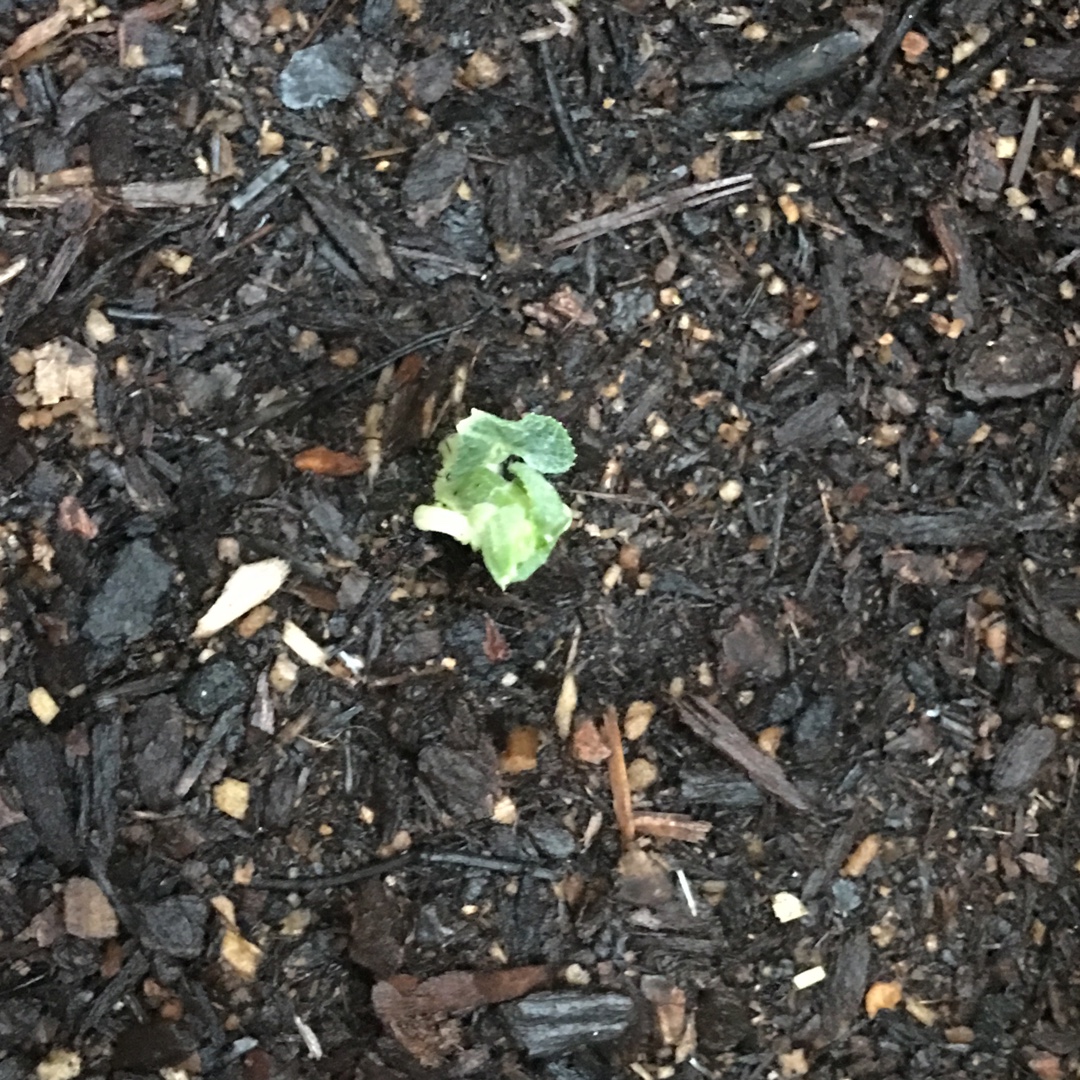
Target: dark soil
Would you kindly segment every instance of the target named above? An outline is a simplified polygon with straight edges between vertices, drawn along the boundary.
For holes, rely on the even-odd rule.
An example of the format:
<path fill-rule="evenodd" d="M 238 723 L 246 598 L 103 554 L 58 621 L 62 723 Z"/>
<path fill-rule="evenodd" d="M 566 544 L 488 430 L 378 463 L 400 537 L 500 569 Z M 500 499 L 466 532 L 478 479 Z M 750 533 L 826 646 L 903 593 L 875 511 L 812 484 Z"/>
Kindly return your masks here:
<path fill-rule="evenodd" d="M 573 8 L 492 0 L 159 0 L 108 5 L 0 0 L 0 168 L 7 177 L 0 254 L 0 1080 L 84 1076 L 609 1078 L 1080 1076 L 1076 716 L 1080 710 L 1076 277 L 1079 251 L 1080 15 L 1065 2 L 946 0 L 840 13 L 834 4 L 584 0 Z M 501 593 L 473 552 L 412 526 L 412 507 L 429 497 L 438 440 L 473 406 L 511 418 L 533 409 L 560 418 L 577 443 L 578 464 L 557 482 L 576 519 L 545 568 Z M 596 720 L 656 706 L 647 730 L 625 741 L 636 810 L 712 825 L 702 840 L 619 836 Z M 261 609 L 205 641 L 191 632 L 238 564 L 284 558 L 289 578 Z M 291 622 L 322 652 L 304 660 L 282 642 Z M 554 717 L 571 684 L 578 693 L 567 740 Z M 777 893 L 803 915 L 780 922 Z"/>

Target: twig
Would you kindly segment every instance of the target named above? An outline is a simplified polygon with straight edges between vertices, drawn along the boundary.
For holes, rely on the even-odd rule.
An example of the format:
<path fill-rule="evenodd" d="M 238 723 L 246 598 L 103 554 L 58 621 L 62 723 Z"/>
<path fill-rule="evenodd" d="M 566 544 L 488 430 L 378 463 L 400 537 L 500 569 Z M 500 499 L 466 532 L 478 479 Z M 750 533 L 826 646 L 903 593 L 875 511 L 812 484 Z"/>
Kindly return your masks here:
<path fill-rule="evenodd" d="M 634 841 L 636 829 L 631 800 L 631 795 L 622 743 L 622 737 L 615 708 L 609 705 L 605 710 L 604 719 L 604 736 L 611 752 L 608 762 L 614 811 L 624 849 Z"/>
<path fill-rule="evenodd" d="M 900 16 L 895 27 L 876 51 L 876 68 L 873 75 L 864 88 L 855 105 L 849 112 L 849 117 L 859 114 L 868 113 L 879 95 L 882 82 L 890 66 L 892 56 L 915 21 L 921 9 L 925 6 L 926 0 L 912 0 Z"/>
<path fill-rule="evenodd" d="M 750 189 L 753 174 L 740 174 L 735 176 L 685 186 L 658 194 L 629 204 L 621 209 L 604 213 L 558 230 L 547 239 L 545 246 L 552 251 L 561 250 L 634 224 L 703 205 L 721 198 L 735 195 Z"/>
<path fill-rule="evenodd" d="M 585 157 L 568 113 L 555 75 L 549 42 L 543 39 L 537 43 L 553 116 L 561 136 L 567 147 L 574 165 L 583 181 L 592 187 L 592 172 Z"/>
<path fill-rule="evenodd" d="M 1037 96 L 1032 99 L 1026 120 L 1008 176 L 1007 185 L 1012 188 L 1019 188 L 1029 164 L 1040 120 L 1041 98 Z"/>

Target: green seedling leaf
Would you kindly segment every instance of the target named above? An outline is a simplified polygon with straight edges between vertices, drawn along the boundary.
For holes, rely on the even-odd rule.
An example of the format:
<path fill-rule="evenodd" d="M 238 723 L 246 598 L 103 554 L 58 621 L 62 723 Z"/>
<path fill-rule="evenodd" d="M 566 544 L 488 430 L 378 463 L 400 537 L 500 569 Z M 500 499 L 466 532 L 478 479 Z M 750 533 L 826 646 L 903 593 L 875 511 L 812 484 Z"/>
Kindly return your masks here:
<path fill-rule="evenodd" d="M 573 515 L 543 473 L 563 473 L 571 467 L 576 456 L 570 436 L 556 419 L 531 413 L 517 421 L 508 421 L 475 409 L 439 447 L 443 463 L 434 483 L 435 503 L 417 507 L 413 522 L 422 530 L 443 532 L 481 552 L 490 574 L 501 588 L 527 578 L 546 561 L 559 537 L 568 528 Z"/>
<path fill-rule="evenodd" d="M 518 421 L 509 421 L 478 410 L 473 410 L 470 416 L 457 425 L 456 443 L 452 449 L 455 471 L 464 473 L 483 465 L 497 465 L 515 456 L 540 473 L 559 474 L 568 470 L 574 463 L 575 453 L 571 439 L 563 425 L 553 418 L 537 414 L 527 414 Z"/>

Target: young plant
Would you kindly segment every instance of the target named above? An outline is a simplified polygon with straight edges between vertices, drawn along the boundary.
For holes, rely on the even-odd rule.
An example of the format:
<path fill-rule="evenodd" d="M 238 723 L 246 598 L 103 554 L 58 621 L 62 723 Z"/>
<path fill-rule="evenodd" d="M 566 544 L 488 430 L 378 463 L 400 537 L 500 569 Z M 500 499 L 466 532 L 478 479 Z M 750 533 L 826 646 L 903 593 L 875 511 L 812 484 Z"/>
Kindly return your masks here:
<path fill-rule="evenodd" d="M 422 530 L 445 533 L 480 552 L 489 571 L 500 588 L 528 577 L 547 560 L 558 538 L 570 524 L 572 513 L 543 474 L 558 474 L 567 471 L 576 459 L 573 444 L 564 426 L 553 418 L 532 413 L 512 422 L 475 409 L 438 447 L 443 462 L 434 482 L 434 504 L 417 506 L 413 522 Z"/>

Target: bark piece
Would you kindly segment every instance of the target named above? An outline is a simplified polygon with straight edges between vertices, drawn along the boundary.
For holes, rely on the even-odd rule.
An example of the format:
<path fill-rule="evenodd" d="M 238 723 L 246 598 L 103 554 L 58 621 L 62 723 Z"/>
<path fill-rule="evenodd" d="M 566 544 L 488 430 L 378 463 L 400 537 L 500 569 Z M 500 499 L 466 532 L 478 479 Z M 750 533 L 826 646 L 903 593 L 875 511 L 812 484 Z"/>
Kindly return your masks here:
<path fill-rule="evenodd" d="M 955 368 L 953 381 L 956 390 L 966 398 L 979 404 L 998 399 L 1021 399 L 1062 385 L 1070 365 L 1064 346 L 1056 336 L 1044 333 L 1015 315 L 1008 325 L 1000 329 L 990 328 L 978 333 L 965 359 Z"/>
<path fill-rule="evenodd" d="M 746 772 L 754 782 L 793 809 L 803 811 L 811 810 L 809 802 L 787 778 L 779 764 L 765 754 L 745 735 L 740 731 L 733 721 L 712 704 L 703 699 L 695 699 L 693 703 L 681 700 L 676 703 L 680 719 L 698 735 L 713 746 Z"/>
<path fill-rule="evenodd" d="M 634 1015 L 634 1003 L 628 996 L 616 993 L 590 993 L 575 991 L 548 991 L 532 994 L 523 1000 L 504 1007 L 502 1015 L 513 1037 L 529 1054 L 539 1057 L 552 1057 L 585 1047 L 614 1041 L 626 1032 Z"/>
<path fill-rule="evenodd" d="M 15 742 L 6 755 L 5 762 L 8 773 L 19 792 L 23 808 L 42 844 L 59 864 L 66 865 L 76 862 L 79 856 L 70 791 L 71 780 L 58 742 L 51 738 L 34 739 L 28 738 Z"/>
<path fill-rule="evenodd" d="M 1030 787 L 1039 771 L 1056 747 L 1056 735 L 1051 728 L 1028 725 L 1014 733 L 998 756 L 993 770 L 991 784 L 995 793 L 999 795 L 1019 795 Z"/>

